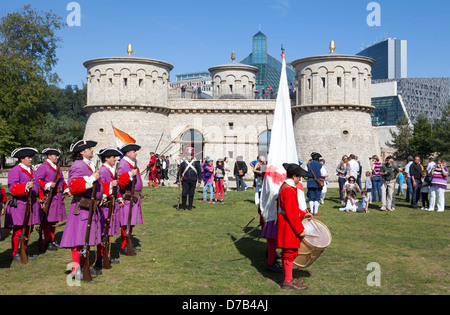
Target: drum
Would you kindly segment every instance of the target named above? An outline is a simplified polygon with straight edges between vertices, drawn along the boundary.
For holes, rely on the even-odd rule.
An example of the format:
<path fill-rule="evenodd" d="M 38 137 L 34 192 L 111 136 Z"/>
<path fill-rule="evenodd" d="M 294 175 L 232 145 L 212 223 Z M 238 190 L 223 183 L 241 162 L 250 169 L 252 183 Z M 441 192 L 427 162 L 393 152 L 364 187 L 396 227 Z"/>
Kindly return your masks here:
<path fill-rule="evenodd" d="M 294 259 L 294 265 L 299 268 L 306 268 L 310 266 L 322 253 L 330 244 L 332 239 L 331 234 L 327 227 L 321 222 L 317 220 L 303 220 L 302 224 L 304 225 L 305 231 L 306 236 L 302 240 L 300 245 L 299 252 L 298 256 Z"/>

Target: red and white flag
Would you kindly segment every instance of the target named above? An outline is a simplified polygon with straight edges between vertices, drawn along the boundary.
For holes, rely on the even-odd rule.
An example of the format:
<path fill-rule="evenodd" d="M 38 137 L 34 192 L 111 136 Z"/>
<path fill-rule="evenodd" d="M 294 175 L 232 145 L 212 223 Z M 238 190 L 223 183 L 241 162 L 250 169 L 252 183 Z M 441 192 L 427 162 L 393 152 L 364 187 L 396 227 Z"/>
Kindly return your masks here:
<path fill-rule="evenodd" d="M 284 51 L 282 57 L 282 69 L 271 133 L 270 147 L 267 162 L 266 174 L 263 182 L 260 203 L 261 215 L 265 222 L 274 221 L 278 215 L 278 211 L 276 207 L 276 199 L 278 198 L 279 190 L 286 177 L 286 171 L 283 166 L 283 163 L 294 163 L 298 164 L 298 157 L 296 147 L 293 124 L 290 98 L 286 70 L 286 61 Z M 306 204 L 301 184 L 301 191 L 299 188 L 299 204 L 301 209 L 306 209 Z"/>

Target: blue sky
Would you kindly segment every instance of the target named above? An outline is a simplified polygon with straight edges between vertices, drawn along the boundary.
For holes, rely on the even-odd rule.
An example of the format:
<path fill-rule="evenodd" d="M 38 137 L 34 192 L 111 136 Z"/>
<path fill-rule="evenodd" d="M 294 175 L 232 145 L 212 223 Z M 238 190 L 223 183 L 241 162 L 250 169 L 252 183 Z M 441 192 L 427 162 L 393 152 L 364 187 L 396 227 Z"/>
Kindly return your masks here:
<path fill-rule="evenodd" d="M 135 56 L 158 59 L 171 63 L 174 67 L 170 78 L 175 81 L 175 74 L 207 70 L 213 66 L 229 62 L 232 50 L 236 52 L 238 62 L 250 54 L 252 47 L 251 37 L 260 30 L 268 36 L 268 52 L 279 59 L 281 43 L 285 48 L 288 61 L 319 54 L 328 53 L 329 40 L 336 40 L 336 53 L 357 54 L 363 45 L 369 45 L 386 37 L 408 40 L 408 77 L 450 77 L 450 36 L 448 20 L 450 5 L 449 0 L 378 0 L 381 10 L 381 26 L 368 26 L 367 21 L 369 0 L 229 0 L 225 1 L 211 0 L 199 0 L 195 1 L 177 0 L 158 1 L 154 0 L 77 0 L 81 10 L 81 26 L 66 27 L 57 34 L 63 39 L 57 52 L 59 60 L 55 70 L 62 80 L 61 87 L 68 84 L 79 85 L 86 80 L 86 71 L 82 62 L 94 58 L 126 55 L 127 44 L 132 42 Z M 67 10 L 68 0 L 0 0 L 0 16 L 21 9 L 26 3 L 38 10 L 50 10 L 66 19 L 71 12 Z"/>

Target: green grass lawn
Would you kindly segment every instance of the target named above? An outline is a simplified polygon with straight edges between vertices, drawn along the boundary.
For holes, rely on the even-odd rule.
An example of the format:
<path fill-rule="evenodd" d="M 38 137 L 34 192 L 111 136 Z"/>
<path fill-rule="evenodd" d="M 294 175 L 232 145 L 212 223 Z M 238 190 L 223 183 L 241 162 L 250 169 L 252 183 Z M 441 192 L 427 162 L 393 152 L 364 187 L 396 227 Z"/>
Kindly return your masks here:
<path fill-rule="evenodd" d="M 265 255 L 266 243 L 264 239 L 258 239 L 260 229 L 233 245 L 233 241 L 258 224 L 258 218 L 246 230 L 242 229 L 258 211 L 254 203 L 254 191 L 250 189 L 244 192 L 230 191 L 225 195 L 225 204 L 209 204 L 200 202 L 202 188 L 198 188 L 194 203 L 194 211 L 176 212 L 178 188 L 145 188 L 142 195 L 149 194 L 143 202 L 144 224 L 134 228 L 134 244 L 142 250 L 137 256 L 130 257 L 118 255 L 119 237 L 113 237 L 112 256 L 120 259 L 120 263 L 88 283 L 82 282 L 78 287 L 67 281 L 66 267 L 71 261 L 70 250 L 64 249 L 39 255 L 37 249 L 38 232 L 33 232 L 28 251 L 38 258 L 27 265 L 11 262 L 11 236 L 8 230 L 2 228 L 2 240 L 0 244 L 0 295 L 29 294 L 147 294 L 170 295 L 238 295 L 355 294 L 415 294 L 450 294 L 449 264 L 450 258 L 450 212 L 448 206 L 444 213 L 429 212 L 410 208 L 403 198 L 397 199 L 396 212 L 380 212 L 378 203 L 370 205 L 370 214 L 342 213 L 337 210 L 339 206 L 337 189 L 330 189 L 326 200 L 319 210 L 323 215 L 316 218 L 326 224 L 332 235 L 332 243 L 308 269 L 294 271 L 294 276 L 303 278 L 309 286 L 308 291 L 296 292 L 280 289 L 281 275 L 265 272 Z M 367 279 L 372 270 L 365 270 L 371 262 L 379 263 L 381 273 L 381 286 L 368 286 Z M 57 228 L 57 241 L 61 239 L 63 228 Z M 447 206 L 450 201 L 447 193 Z"/>

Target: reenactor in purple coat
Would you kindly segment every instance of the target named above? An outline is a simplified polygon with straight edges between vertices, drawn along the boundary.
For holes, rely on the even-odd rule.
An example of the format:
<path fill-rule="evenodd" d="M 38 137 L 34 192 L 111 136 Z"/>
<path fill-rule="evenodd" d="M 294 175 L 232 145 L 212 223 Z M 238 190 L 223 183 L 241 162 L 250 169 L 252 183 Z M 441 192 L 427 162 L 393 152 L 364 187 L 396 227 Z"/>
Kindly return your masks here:
<path fill-rule="evenodd" d="M 111 216 L 111 220 L 109 223 L 109 230 L 108 235 L 111 236 L 120 235 L 120 207 L 124 205 L 123 199 L 119 192 L 118 187 L 117 174 L 115 166 L 118 157 L 122 156 L 122 152 L 116 149 L 110 148 L 112 149 L 101 149 L 98 154 L 101 158 L 103 164 L 100 168 L 100 177 L 103 187 L 103 199 L 107 202 L 99 208 L 102 240 L 104 239 L 109 216 L 110 204 L 114 190 L 115 203 L 112 207 L 114 211 Z M 100 258 L 105 254 L 104 251 L 105 249 L 102 242 L 101 247 L 101 251 L 98 256 Z M 96 266 L 100 269 L 103 265 L 101 259 L 97 259 Z M 116 264 L 120 261 L 110 257 L 110 263 Z"/>
<path fill-rule="evenodd" d="M 70 196 L 69 188 L 65 180 L 61 169 L 58 170 L 57 164 L 61 153 L 60 150 L 52 148 L 47 148 L 42 151 L 42 154 L 47 155 L 47 159 L 39 167 L 36 172 L 36 176 L 39 182 L 39 185 L 45 196 L 43 203 L 43 209 L 48 204 L 47 214 L 42 210 L 41 215 L 42 220 L 41 225 L 43 230 L 45 246 L 47 250 L 55 251 L 59 249 L 59 244 L 55 242 L 55 224 L 63 221 L 67 219 L 65 204 L 64 200 L 65 196 Z M 51 194 L 51 201 L 47 200 Z M 56 174 L 57 169 L 59 174 Z M 54 181 L 56 175 L 56 181 Z"/>
<path fill-rule="evenodd" d="M 12 251 L 13 261 L 20 262 L 19 245 L 21 238 L 24 237 L 24 248 L 26 249 L 30 235 L 33 229 L 33 226 L 40 223 L 40 210 L 39 195 L 40 189 L 34 172 L 32 168 L 32 157 L 38 152 L 36 149 L 27 147 L 14 150 L 10 156 L 18 159 L 19 163 L 8 172 L 8 188 L 13 198 L 7 205 L 5 216 L 5 227 L 13 230 L 12 241 Z M 29 193 L 31 194 L 31 211 L 28 222 L 24 222 L 26 212 Z M 32 256 L 27 254 L 28 260 L 36 259 Z M 25 235 L 22 235 L 22 229 L 25 224 Z"/>
<path fill-rule="evenodd" d="M 82 280 L 79 267 L 83 265 L 85 257 L 82 254 L 82 250 L 85 250 L 87 244 L 87 252 L 91 246 L 98 246 L 101 242 L 101 230 L 100 221 L 98 215 L 98 206 L 102 199 L 102 188 L 99 171 L 92 160 L 94 155 L 93 150 L 97 143 L 93 141 L 81 140 L 71 146 L 71 152 L 73 152 L 75 161 L 69 170 L 68 180 L 69 190 L 73 197 L 68 218 L 62 238 L 60 246 L 66 248 L 70 248 L 72 252 L 72 277 Z M 94 214 L 92 218 L 88 244 L 85 243 L 91 198 L 94 185 L 96 186 Z M 101 271 L 94 268 L 90 268 L 91 275 L 102 275 Z"/>
<path fill-rule="evenodd" d="M 120 192 L 125 201 L 125 205 L 121 209 L 120 214 L 121 236 L 121 252 L 127 256 L 127 229 L 129 216 L 130 202 L 133 202 L 132 207 L 129 235 L 131 235 L 133 227 L 138 224 L 143 224 L 142 209 L 142 203 L 140 193 L 143 186 L 141 174 L 136 164 L 136 160 L 137 152 L 140 148 L 140 146 L 135 144 L 127 144 L 120 149 L 125 156 L 120 160 L 118 167 L 118 183 L 120 188 Z M 134 195 L 131 195 L 133 180 L 133 178 L 136 178 L 134 189 Z M 135 252 L 139 252 L 139 249 L 133 248 Z"/>

